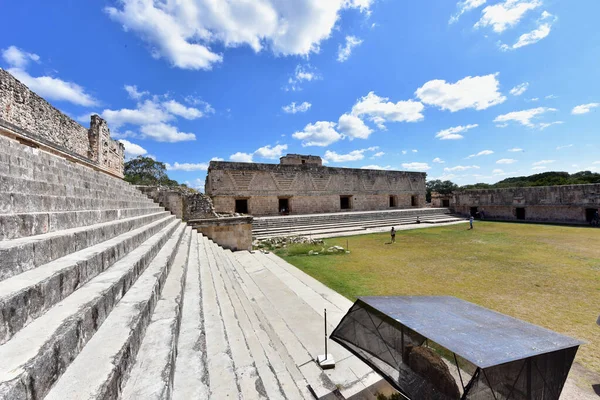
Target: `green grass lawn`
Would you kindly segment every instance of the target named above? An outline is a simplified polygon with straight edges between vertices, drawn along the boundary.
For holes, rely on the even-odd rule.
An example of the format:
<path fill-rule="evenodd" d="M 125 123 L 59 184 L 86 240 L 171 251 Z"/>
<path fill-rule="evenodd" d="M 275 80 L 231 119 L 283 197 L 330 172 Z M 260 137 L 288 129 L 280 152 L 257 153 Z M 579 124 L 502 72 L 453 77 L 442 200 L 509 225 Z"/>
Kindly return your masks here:
<path fill-rule="evenodd" d="M 390 244 L 389 234 L 375 234 L 350 237 L 326 239 L 324 247 L 349 244 L 350 254 L 321 256 L 305 256 L 308 247 L 304 246 L 300 255 L 292 248 L 276 251 L 286 260 L 353 301 L 359 296 L 376 295 L 452 295 L 480 305 L 588 342 L 580 348 L 576 361 L 594 372 L 600 373 L 600 327 L 595 324 L 600 311 L 600 229 L 476 221 L 474 231 L 467 230 L 468 224 L 396 232 L 396 244 Z"/>

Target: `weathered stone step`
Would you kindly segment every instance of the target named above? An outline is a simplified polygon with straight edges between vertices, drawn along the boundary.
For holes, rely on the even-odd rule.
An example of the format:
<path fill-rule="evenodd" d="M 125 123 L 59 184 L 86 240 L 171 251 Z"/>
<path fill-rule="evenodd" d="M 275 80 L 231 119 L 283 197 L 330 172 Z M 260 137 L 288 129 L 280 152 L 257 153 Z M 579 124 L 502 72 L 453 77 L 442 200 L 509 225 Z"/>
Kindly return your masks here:
<path fill-rule="evenodd" d="M 99 210 L 87 210 L 55 212 L 43 212 L 12 214 L 0 214 L 0 241 L 24 237 L 44 234 L 61 230 L 74 228 L 144 215 L 165 211 L 165 209 L 155 204 L 148 207 Z"/>
<path fill-rule="evenodd" d="M 251 259 L 246 259 L 247 252 L 238 252 L 233 255 L 229 255 L 241 286 L 247 298 L 252 299 L 256 312 L 263 324 L 269 331 L 269 338 L 286 363 L 286 368 L 294 379 L 297 387 L 306 391 L 308 384 L 319 398 L 327 396 L 336 390 L 336 386 L 314 361 L 315 355 L 310 354 L 290 327 L 277 311 L 278 305 L 273 304 L 250 275 L 250 271 L 255 271 Z M 301 304 L 300 299 L 294 299 L 297 303 Z"/>
<path fill-rule="evenodd" d="M 167 216 L 169 212 L 159 212 L 157 213 L 75 228 L 39 235 L 4 241 L 0 241 L 0 281 L 58 259 L 67 255 L 94 245 Z"/>
<path fill-rule="evenodd" d="M 186 263 L 190 240 L 191 228 L 186 228 L 182 225 L 176 234 L 172 236 L 146 269 L 117 304 L 94 335 L 57 381 L 45 398 L 46 400 L 93 399 L 117 399 L 122 391 L 126 376 L 134 363 L 159 298 L 176 260 Z M 183 260 L 178 256 L 182 254 Z"/>
<path fill-rule="evenodd" d="M 57 303 L 61 301 L 103 271 L 125 256 L 132 250 L 174 221 L 176 217 L 166 214 L 163 218 L 127 232 L 111 239 L 63 257 L 34 269 L 12 277 L 0 282 L 0 344 L 5 343 L 18 331 Z"/>
<path fill-rule="evenodd" d="M 162 400 L 171 398 L 172 393 L 181 318 L 181 314 L 187 270 L 190 262 L 197 262 L 198 258 L 197 233 L 188 228 L 186 234 L 175 258 L 147 328 L 137 355 L 135 363 L 132 367 L 122 391 L 121 398 L 126 399 Z"/>
<path fill-rule="evenodd" d="M 193 235 L 185 281 L 185 285 L 181 315 L 180 330 L 177 345 L 172 400 L 207 399 L 209 392 L 205 329 L 204 324 L 204 311 L 202 305 L 202 295 L 200 287 L 200 268 L 207 268 L 206 264 L 200 265 L 199 253 L 206 254 L 204 238 L 198 234 Z"/>
<path fill-rule="evenodd" d="M 286 349 L 274 347 L 264 325 L 260 320 L 251 304 L 252 300 L 247 298 L 238 280 L 233 272 L 235 268 L 225 251 L 219 248 L 221 260 L 218 264 L 227 291 L 234 307 L 235 312 L 247 342 L 255 364 L 264 386 L 266 395 L 270 399 L 300 399 L 313 398 L 304 383 L 299 388 L 296 384 L 297 379 L 293 378 L 288 370 L 280 352 Z M 300 372 L 296 369 L 297 378 L 301 377 Z"/>
<path fill-rule="evenodd" d="M 146 207 L 153 203 L 147 199 L 142 199 L 129 201 L 125 201 L 108 199 L 100 199 L 73 197 L 42 195 L 32 195 L 16 193 L 0 193 L 0 214 L 16 213 L 39 212 L 45 211 L 49 212 L 100 209 L 125 208 Z"/>
<path fill-rule="evenodd" d="M 94 334 L 99 329 L 113 308 L 138 280 L 139 275 L 152 278 L 165 268 L 165 261 L 170 260 L 183 233 L 184 225 L 178 221 L 174 221 L 105 271 L 100 274 L 18 332 L 12 339 L 0 347 L 0 400 L 14 400 L 43 398 Z M 80 373 L 90 374 L 101 368 L 97 362 L 91 362 L 81 368 Z M 79 385 L 89 380 L 90 376 L 79 380 L 63 379 L 63 384 Z M 61 391 L 65 398 L 94 398 L 92 397 L 68 397 L 68 393 Z M 104 346 L 110 344 L 109 340 L 100 344 Z M 145 279 L 140 285 L 145 285 L 149 279 Z M 129 329 L 126 324 L 121 327 Z M 138 313 L 144 312 L 139 308 Z"/>

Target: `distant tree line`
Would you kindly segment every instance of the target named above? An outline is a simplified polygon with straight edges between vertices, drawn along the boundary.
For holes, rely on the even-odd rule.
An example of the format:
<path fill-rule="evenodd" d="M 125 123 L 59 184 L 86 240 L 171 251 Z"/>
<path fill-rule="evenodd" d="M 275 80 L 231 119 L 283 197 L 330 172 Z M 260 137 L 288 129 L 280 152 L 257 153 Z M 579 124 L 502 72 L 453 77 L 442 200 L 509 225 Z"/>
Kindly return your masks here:
<path fill-rule="evenodd" d="M 166 167 L 165 163 L 157 161 L 152 158 L 140 156 L 127 161 L 124 165 L 124 180 L 132 184 L 137 185 L 180 187 L 187 187 L 187 186 L 169 178 L 166 172 Z"/>
<path fill-rule="evenodd" d="M 427 192 L 426 197 L 427 202 L 431 202 L 431 193 L 436 192 L 443 194 L 448 194 L 458 189 L 483 189 L 506 188 L 520 187 L 541 186 L 555 186 L 579 184 L 587 184 L 600 183 L 600 173 L 594 173 L 590 171 L 583 171 L 572 174 L 565 172 L 547 172 L 526 176 L 507 178 L 494 184 L 480 183 L 469 185 L 459 186 L 450 181 L 433 180 L 426 183 Z"/>

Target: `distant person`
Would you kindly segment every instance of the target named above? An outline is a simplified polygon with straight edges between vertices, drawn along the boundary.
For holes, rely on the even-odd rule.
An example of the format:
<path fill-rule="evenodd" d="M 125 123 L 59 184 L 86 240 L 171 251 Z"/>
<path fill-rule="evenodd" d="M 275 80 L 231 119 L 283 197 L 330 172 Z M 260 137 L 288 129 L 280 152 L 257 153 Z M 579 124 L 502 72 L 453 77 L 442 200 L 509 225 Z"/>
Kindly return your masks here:
<path fill-rule="evenodd" d="M 469 220 L 470 228 L 468 229 L 472 230 L 473 228 L 473 223 L 474 219 L 473 215 L 471 215 Z"/>
<path fill-rule="evenodd" d="M 391 230 L 391 243 L 395 243 L 395 236 L 396 232 L 394 227 L 392 227 Z"/>
<path fill-rule="evenodd" d="M 482 209 L 480 213 L 480 219 L 483 220 L 485 219 L 485 211 Z"/>
<path fill-rule="evenodd" d="M 416 223 L 419 224 L 421 223 L 420 218 L 418 215 L 417 218 Z"/>

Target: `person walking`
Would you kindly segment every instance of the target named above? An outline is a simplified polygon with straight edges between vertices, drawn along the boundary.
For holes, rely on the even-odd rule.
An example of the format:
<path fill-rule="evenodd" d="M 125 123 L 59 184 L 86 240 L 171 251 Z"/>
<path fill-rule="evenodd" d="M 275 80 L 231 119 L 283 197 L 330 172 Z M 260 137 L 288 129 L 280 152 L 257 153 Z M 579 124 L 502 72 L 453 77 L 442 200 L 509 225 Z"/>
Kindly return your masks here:
<path fill-rule="evenodd" d="M 473 224 L 474 218 L 471 214 L 469 221 L 470 227 L 469 229 L 472 230 L 473 228 Z"/>
<path fill-rule="evenodd" d="M 392 227 L 391 230 L 391 243 L 395 243 L 395 236 L 396 232 L 394 227 Z"/>

